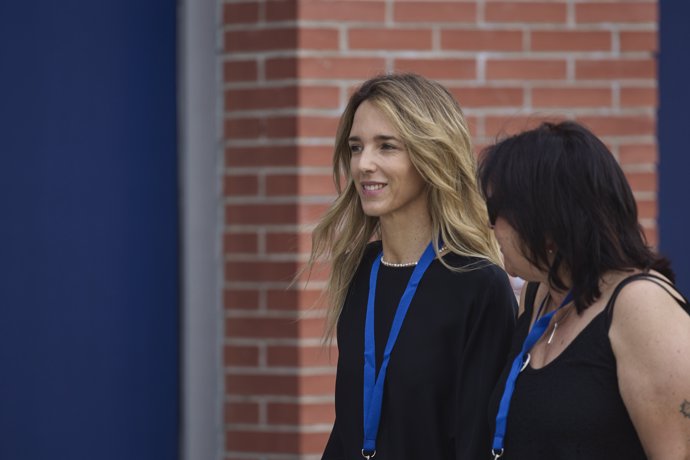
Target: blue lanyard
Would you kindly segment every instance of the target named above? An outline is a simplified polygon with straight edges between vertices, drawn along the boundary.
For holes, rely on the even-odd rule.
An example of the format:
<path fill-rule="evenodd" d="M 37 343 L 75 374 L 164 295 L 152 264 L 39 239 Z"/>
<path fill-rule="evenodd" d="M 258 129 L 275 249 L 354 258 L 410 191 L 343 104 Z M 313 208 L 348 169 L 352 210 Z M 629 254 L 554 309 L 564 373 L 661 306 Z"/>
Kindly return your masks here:
<path fill-rule="evenodd" d="M 503 447 L 508 413 L 518 374 L 524 369 L 529 361 L 529 352 L 534 345 L 544 333 L 555 313 L 568 304 L 574 298 L 570 290 L 558 308 L 538 319 L 533 326 L 526 338 L 524 342 L 521 350 L 514 360 L 509 374 L 507 378 L 503 394 L 500 403 L 496 421 L 495 433 L 492 446 L 492 454 L 495 460 L 501 457 L 504 451 Z M 546 296 L 538 311 L 537 317 L 543 308 Z"/>
<path fill-rule="evenodd" d="M 362 454 L 366 459 L 372 458 L 376 453 L 376 441 L 381 413 L 384 383 L 391 352 L 393 348 L 412 299 L 424 273 L 435 257 L 433 243 L 429 243 L 410 278 L 397 308 L 386 345 L 380 369 L 376 378 L 375 334 L 374 329 L 374 308 L 377 278 L 382 255 L 378 255 L 371 268 L 365 327 L 364 367 L 363 406 L 364 440 Z"/>

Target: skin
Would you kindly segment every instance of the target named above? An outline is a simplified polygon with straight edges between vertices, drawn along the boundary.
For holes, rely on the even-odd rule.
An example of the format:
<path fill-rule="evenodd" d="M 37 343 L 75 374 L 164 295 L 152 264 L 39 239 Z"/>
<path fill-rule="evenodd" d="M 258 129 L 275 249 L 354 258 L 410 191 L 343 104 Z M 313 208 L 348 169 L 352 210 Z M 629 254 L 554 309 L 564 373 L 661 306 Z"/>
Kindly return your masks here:
<path fill-rule="evenodd" d="M 351 154 L 351 170 L 356 189 L 360 197 L 364 214 L 379 218 L 382 233 L 383 249 L 385 260 L 396 263 L 403 263 L 418 260 L 430 239 L 431 226 L 425 190 L 427 185 L 410 160 L 409 154 L 399 135 L 382 112 L 369 101 L 364 101 L 355 113 L 349 139 Z"/>
<path fill-rule="evenodd" d="M 616 359 L 620 393 L 647 455 L 650 460 L 690 460 L 690 357 L 690 317 L 661 287 L 647 280 L 637 280 L 625 286 L 617 298 L 609 334 L 611 345 Z M 566 307 L 555 316 L 543 337 L 535 345 L 531 351 L 530 367 L 541 368 L 555 359 L 606 305 L 617 284 L 633 272 L 607 272 L 600 282 L 601 296 L 580 315 L 574 311 L 568 312 Z M 548 292 L 552 299 L 546 307 L 546 312 L 557 308 L 566 293 L 548 286 L 547 273 L 531 265 L 519 250 L 519 238 L 510 225 L 499 217 L 493 230 L 501 246 L 507 270 L 515 276 L 541 283 L 534 304 L 539 305 Z M 552 344 L 547 344 L 547 339 L 555 321 L 560 322 Z M 524 286 L 521 298 L 521 312 L 524 305 Z"/>

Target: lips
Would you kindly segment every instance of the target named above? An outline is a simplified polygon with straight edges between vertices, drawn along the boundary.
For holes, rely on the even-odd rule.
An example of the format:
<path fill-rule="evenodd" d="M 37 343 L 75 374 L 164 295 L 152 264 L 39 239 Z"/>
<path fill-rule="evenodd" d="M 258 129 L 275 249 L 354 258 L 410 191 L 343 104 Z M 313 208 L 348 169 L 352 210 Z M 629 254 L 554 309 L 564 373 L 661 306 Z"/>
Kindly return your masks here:
<path fill-rule="evenodd" d="M 361 193 L 363 197 L 375 197 L 382 192 L 382 191 L 387 185 L 386 183 L 378 182 L 360 182 L 361 189 Z"/>
<path fill-rule="evenodd" d="M 378 183 L 379 184 L 362 184 L 362 186 L 363 190 L 368 191 L 373 191 L 380 190 L 385 187 L 386 184 L 382 184 Z"/>

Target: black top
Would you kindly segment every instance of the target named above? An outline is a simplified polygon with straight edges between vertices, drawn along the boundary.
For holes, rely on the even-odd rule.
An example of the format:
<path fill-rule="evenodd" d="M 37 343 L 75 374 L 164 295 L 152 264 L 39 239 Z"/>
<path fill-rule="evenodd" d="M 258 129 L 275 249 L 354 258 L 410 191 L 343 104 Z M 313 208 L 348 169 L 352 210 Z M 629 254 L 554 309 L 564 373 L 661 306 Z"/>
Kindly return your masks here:
<path fill-rule="evenodd" d="M 391 355 L 384 388 L 382 412 L 375 460 L 478 459 L 490 449 L 489 428 L 486 412 L 489 396 L 505 363 L 514 326 L 515 298 L 506 275 L 501 269 L 487 262 L 470 259 L 448 253 L 443 259 L 452 266 L 466 266 L 472 262 L 480 268 L 465 272 L 452 272 L 438 260 L 433 261 L 420 282 Z M 363 440 L 363 373 L 364 327 L 371 265 L 381 249 L 381 242 L 369 244 L 350 287 L 337 327 L 339 353 L 335 397 L 336 420 L 323 456 L 327 460 L 360 460 Z M 378 274 L 375 310 L 376 363 L 379 368 L 395 311 L 414 267 L 396 268 L 382 265 Z"/>
<path fill-rule="evenodd" d="M 590 460 L 617 459 L 634 460 L 647 458 L 619 392 L 615 359 L 608 335 L 612 313 L 618 293 L 623 286 L 632 280 L 653 275 L 639 274 L 625 279 L 617 286 L 606 306 L 575 338 L 560 355 L 539 370 L 528 365 L 518 376 L 508 415 L 502 460 L 533 460 L 548 459 L 569 460 L 582 459 Z M 525 311 L 518 320 L 509 362 L 519 353 L 530 326 L 538 283 L 529 283 L 525 298 Z M 509 370 L 508 363 L 491 398 L 489 413 L 492 429 Z M 678 302 L 688 311 L 687 303 Z"/>

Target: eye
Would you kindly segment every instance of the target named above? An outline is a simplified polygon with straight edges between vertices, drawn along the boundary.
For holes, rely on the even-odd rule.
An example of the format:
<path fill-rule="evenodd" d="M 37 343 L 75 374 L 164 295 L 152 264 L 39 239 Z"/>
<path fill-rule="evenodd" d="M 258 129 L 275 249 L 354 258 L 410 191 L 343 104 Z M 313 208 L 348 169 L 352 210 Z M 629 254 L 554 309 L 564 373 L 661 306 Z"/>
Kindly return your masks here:
<path fill-rule="evenodd" d="M 381 145 L 381 150 L 395 150 L 398 148 L 394 145 L 389 143 L 384 143 L 382 144 Z"/>
<path fill-rule="evenodd" d="M 351 154 L 355 154 L 360 153 L 362 149 L 361 145 L 355 144 L 350 144 L 349 147 Z"/>

